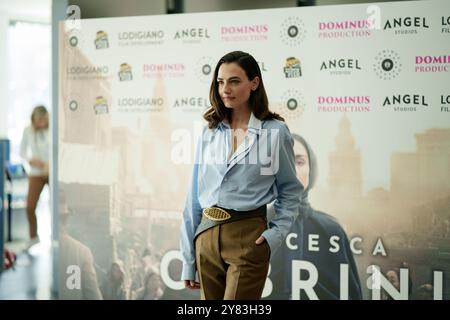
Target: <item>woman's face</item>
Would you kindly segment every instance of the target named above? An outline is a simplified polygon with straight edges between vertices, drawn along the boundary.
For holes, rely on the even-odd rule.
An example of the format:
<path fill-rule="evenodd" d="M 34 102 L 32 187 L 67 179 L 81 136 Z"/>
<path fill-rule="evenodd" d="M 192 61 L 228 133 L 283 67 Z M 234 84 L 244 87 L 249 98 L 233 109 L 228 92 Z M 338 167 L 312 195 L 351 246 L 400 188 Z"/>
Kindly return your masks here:
<path fill-rule="evenodd" d="M 309 160 L 307 151 L 303 144 L 295 140 L 294 147 L 295 158 L 296 166 L 296 173 L 297 177 L 300 181 L 305 189 L 308 187 L 309 183 L 309 174 L 310 170 L 309 165 Z"/>
<path fill-rule="evenodd" d="M 248 103 L 251 91 L 256 90 L 259 84 L 259 78 L 257 77 L 250 81 L 245 72 L 237 63 L 224 63 L 219 67 L 217 81 L 219 94 L 224 104 L 227 108 L 236 109 L 243 107 L 248 107 Z"/>
<path fill-rule="evenodd" d="M 37 129 L 44 129 L 48 128 L 48 115 L 43 115 L 39 116 L 36 116 L 34 119 L 34 127 Z"/>

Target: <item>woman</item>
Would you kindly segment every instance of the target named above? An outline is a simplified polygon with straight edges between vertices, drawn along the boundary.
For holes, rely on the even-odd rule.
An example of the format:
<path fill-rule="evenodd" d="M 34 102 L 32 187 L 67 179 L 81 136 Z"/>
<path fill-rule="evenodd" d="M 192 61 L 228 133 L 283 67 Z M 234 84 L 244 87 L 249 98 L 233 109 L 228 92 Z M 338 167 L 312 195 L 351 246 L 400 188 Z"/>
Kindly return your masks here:
<path fill-rule="evenodd" d="M 362 299 L 361 287 L 357 269 L 347 236 L 345 232 L 334 217 L 314 209 L 309 205 L 308 194 L 315 183 L 317 175 L 317 160 L 308 143 L 300 135 L 292 134 L 295 141 L 294 149 L 296 161 L 297 176 L 306 190 L 299 196 L 301 200 L 301 210 L 304 214 L 295 221 L 290 232 L 294 237 L 289 237 L 289 249 L 285 243 L 271 262 L 272 270 L 270 277 L 274 283 L 271 299 L 287 299 L 291 298 L 310 299 L 339 300 L 341 287 L 340 280 L 340 264 L 348 264 L 348 299 Z M 309 295 L 303 290 L 299 294 L 291 292 L 292 284 L 292 260 L 300 260 L 312 263 L 317 270 L 318 276 L 317 282 L 313 288 L 316 297 Z M 318 239 L 317 250 L 310 250 L 309 243 L 309 235 L 316 235 Z M 330 248 L 335 246 L 330 246 L 330 238 L 335 236 L 339 238 L 332 238 L 339 244 L 339 251 L 330 253 Z M 310 275 L 302 275 L 302 280 L 307 279 Z M 269 219 L 273 214 L 269 207 Z"/>
<path fill-rule="evenodd" d="M 298 213 L 300 203 L 298 195 L 302 193 L 302 186 L 295 175 L 295 163 L 292 138 L 288 128 L 279 115 L 269 111 L 267 98 L 258 64 L 250 54 L 235 50 L 220 59 L 215 69 L 210 90 L 211 107 L 205 112 L 204 119 L 209 123 L 204 128 L 197 146 L 192 182 L 185 205 L 181 230 L 181 248 L 183 259 L 182 279 L 187 289 L 201 289 L 201 299 L 260 299 L 268 272 L 270 255 L 280 246 Z M 266 205 L 274 200 L 277 216 L 267 228 Z M 195 281 L 196 270 L 200 281 Z"/>
<path fill-rule="evenodd" d="M 20 154 L 23 159 L 29 164 L 30 168 L 28 173 L 29 179 L 27 202 L 27 217 L 29 225 L 29 233 L 30 239 L 26 249 L 28 249 L 35 244 L 39 243 L 39 238 L 37 232 L 37 222 L 35 210 L 41 193 L 45 185 L 48 184 L 49 162 L 49 135 L 48 124 L 49 122 L 47 109 L 43 106 L 38 106 L 34 108 L 31 117 L 31 125 L 24 129 L 21 145 Z"/>
<path fill-rule="evenodd" d="M 153 267 L 149 267 L 145 272 L 145 276 L 142 289 L 140 288 L 134 292 L 134 300 L 160 300 L 164 293 L 163 284 L 160 277 L 159 271 Z"/>

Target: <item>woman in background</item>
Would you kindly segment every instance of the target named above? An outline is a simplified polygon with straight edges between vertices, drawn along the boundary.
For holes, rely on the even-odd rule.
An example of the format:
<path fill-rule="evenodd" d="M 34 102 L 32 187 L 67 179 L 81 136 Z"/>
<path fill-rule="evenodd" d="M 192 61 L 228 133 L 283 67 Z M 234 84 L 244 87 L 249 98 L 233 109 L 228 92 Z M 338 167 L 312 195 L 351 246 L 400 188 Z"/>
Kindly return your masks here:
<path fill-rule="evenodd" d="M 45 185 L 48 184 L 49 160 L 49 134 L 48 125 L 49 127 L 48 111 L 43 105 L 34 107 L 31 117 L 31 125 L 25 128 L 23 134 L 20 151 L 20 155 L 26 162 L 30 166 L 28 172 L 29 180 L 27 200 L 27 217 L 29 225 L 29 233 L 30 239 L 26 248 L 27 250 L 40 241 L 37 232 L 37 220 L 35 212 L 40 195 Z"/>
<path fill-rule="evenodd" d="M 357 268 L 346 232 L 334 217 L 311 207 L 308 198 L 308 194 L 316 182 L 318 168 L 316 156 L 306 141 L 300 136 L 293 132 L 296 167 L 296 173 L 305 190 L 300 194 L 302 215 L 295 220 L 289 233 L 297 236 L 289 239 L 290 244 L 295 246 L 295 250 L 289 249 L 285 242 L 271 261 L 272 271 L 270 277 L 273 281 L 274 285 L 270 299 L 302 299 L 339 300 L 341 291 L 340 276 L 340 264 L 348 264 L 348 300 L 362 300 L 361 286 Z M 308 296 L 304 290 L 299 293 L 292 293 L 292 260 L 300 260 L 312 263 L 317 270 L 318 276 L 317 282 L 313 288 L 316 297 Z M 320 239 L 317 245 L 318 251 L 309 250 L 308 241 L 311 234 L 317 235 Z M 338 236 L 339 252 L 330 252 L 329 238 L 333 236 Z M 269 221 L 274 215 L 273 208 L 269 207 L 268 214 Z M 302 274 L 302 280 L 308 279 L 308 275 Z"/>

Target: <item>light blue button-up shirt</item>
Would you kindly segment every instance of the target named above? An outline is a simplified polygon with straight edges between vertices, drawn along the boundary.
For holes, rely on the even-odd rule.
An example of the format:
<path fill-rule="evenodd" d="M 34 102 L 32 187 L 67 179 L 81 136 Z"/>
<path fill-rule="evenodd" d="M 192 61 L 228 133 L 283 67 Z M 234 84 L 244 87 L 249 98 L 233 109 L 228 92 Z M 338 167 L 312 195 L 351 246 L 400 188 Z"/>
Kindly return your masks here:
<path fill-rule="evenodd" d="M 232 152 L 231 133 L 230 125 L 224 120 L 213 130 L 205 126 L 197 144 L 192 180 L 188 193 L 183 214 L 183 222 L 181 226 L 181 251 L 183 259 L 183 268 L 181 280 L 194 280 L 196 271 L 195 256 L 194 234 L 201 220 L 203 209 L 215 205 L 225 208 L 241 211 L 250 211 L 275 200 L 274 205 L 276 216 L 269 224 L 269 228 L 262 233 L 271 248 L 271 257 L 287 235 L 292 224 L 299 213 L 301 194 L 304 188 L 296 176 L 294 151 L 293 150 L 294 141 L 287 126 L 284 122 L 275 119 L 262 121 L 251 114 L 245 139 L 233 154 Z"/>

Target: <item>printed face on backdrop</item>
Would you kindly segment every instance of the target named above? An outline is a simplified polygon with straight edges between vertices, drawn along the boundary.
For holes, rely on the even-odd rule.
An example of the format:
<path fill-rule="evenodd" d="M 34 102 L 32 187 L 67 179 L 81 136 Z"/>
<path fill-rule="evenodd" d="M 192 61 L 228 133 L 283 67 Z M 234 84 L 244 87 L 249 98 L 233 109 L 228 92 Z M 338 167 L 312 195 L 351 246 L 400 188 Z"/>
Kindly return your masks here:
<path fill-rule="evenodd" d="M 386 273 L 386 277 L 391 284 L 397 289 L 400 289 L 400 283 L 399 278 L 397 274 L 394 270 L 391 270 Z"/>
<path fill-rule="evenodd" d="M 244 70 L 236 63 L 223 63 L 219 68 L 217 80 L 219 94 L 226 108 L 237 109 L 248 106 L 249 98 L 252 90 L 257 90 L 259 83 L 259 78 L 255 77 L 253 80 L 249 80 Z"/>
<path fill-rule="evenodd" d="M 294 149 L 296 168 L 296 173 L 297 177 L 300 181 L 306 190 L 307 186 L 308 188 L 309 182 L 309 170 L 310 172 L 309 163 L 309 159 L 307 151 L 304 145 L 301 143 L 295 140 L 294 145 Z"/>

